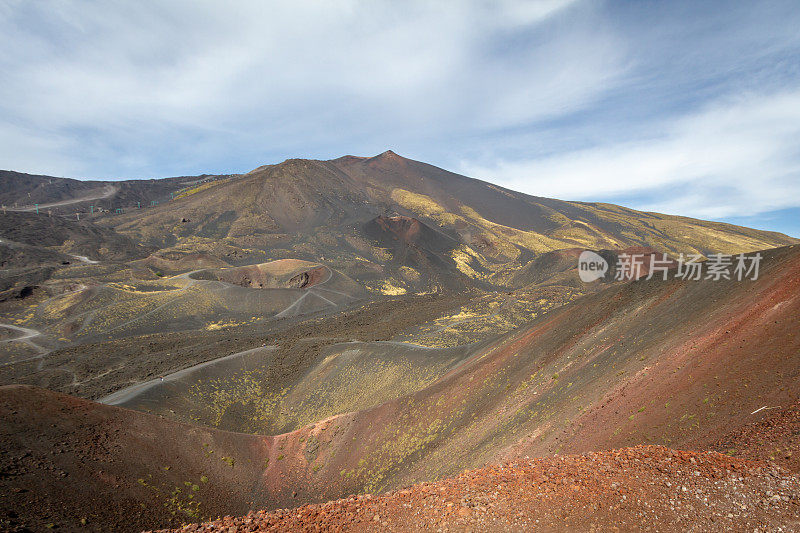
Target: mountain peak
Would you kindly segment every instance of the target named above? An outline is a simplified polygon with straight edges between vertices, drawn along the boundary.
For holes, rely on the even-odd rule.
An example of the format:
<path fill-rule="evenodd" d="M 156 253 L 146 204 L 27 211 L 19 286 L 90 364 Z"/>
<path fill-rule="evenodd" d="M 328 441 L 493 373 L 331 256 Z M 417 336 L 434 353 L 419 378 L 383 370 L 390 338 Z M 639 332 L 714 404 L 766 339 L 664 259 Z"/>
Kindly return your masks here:
<path fill-rule="evenodd" d="M 373 159 L 386 159 L 403 160 L 406 158 L 404 158 L 393 151 L 391 150 L 386 150 L 386 151 L 374 157 Z"/>
<path fill-rule="evenodd" d="M 388 165 L 395 166 L 399 165 L 401 166 L 405 165 L 409 160 L 399 155 L 395 152 L 391 150 L 386 150 L 385 152 L 369 158 L 364 162 L 368 164 Z"/>

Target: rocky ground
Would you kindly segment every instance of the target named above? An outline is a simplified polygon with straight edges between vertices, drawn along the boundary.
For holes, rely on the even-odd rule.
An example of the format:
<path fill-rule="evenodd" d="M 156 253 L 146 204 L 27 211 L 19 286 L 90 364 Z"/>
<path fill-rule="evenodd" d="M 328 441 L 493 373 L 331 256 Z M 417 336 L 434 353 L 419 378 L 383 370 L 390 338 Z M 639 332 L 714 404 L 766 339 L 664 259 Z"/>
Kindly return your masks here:
<path fill-rule="evenodd" d="M 759 412 L 767 411 L 769 415 L 757 423 L 747 425 L 732 432 L 712 444 L 711 449 L 719 451 L 735 457 L 773 462 L 786 469 L 795 472 L 800 472 L 800 402 L 791 405 L 777 408 L 770 412 L 765 409 Z"/>
<path fill-rule="evenodd" d="M 364 494 L 322 504 L 265 512 L 254 512 L 239 518 L 227 517 L 205 524 L 190 524 L 176 531 L 192 532 L 233 531 L 425 531 L 575 531 L 800 531 L 800 477 L 775 465 L 738 459 L 714 452 L 701 453 L 678 451 L 656 446 L 640 446 L 612 451 L 509 462 L 464 473 L 453 479 L 420 484 L 379 496 Z"/>

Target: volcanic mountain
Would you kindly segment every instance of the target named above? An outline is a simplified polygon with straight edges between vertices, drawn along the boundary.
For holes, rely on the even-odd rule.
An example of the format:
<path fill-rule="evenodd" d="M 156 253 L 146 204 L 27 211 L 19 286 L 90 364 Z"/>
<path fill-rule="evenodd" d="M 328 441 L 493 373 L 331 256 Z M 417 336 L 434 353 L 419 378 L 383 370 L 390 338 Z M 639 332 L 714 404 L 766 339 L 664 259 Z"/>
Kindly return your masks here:
<path fill-rule="evenodd" d="M 291 159 L 279 164 L 260 167 L 244 175 L 232 177 L 182 197 L 178 201 L 141 212 L 131 212 L 106 220 L 116 228 L 148 240 L 165 242 L 189 235 L 229 238 L 256 235 L 279 235 L 327 228 L 347 229 L 381 215 L 392 214 L 404 215 L 438 227 L 465 246 L 476 248 L 490 261 L 518 258 L 522 250 L 538 252 L 571 247 L 614 248 L 638 245 L 654 247 L 669 252 L 729 253 L 754 250 L 794 242 L 780 234 L 674 216 L 645 213 L 610 205 L 560 201 L 526 195 L 405 158 L 388 151 L 372 158 L 348 156 L 328 161 Z M 174 228 L 164 236 L 152 230 Z"/>
<path fill-rule="evenodd" d="M 295 159 L 256 168 L 247 174 L 117 182 L 89 182 L 3 172 L 2 190 L 7 202 L 16 202 L 20 209 L 32 209 L 33 201 L 62 204 L 62 210 L 76 213 L 98 225 L 111 228 L 137 242 L 161 249 L 161 255 L 205 252 L 235 266 L 263 262 L 263 251 L 274 259 L 288 258 L 324 262 L 375 292 L 389 294 L 433 290 L 445 283 L 508 285 L 513 274 L 542 253 L 569 248 L 618 249 L 641 246 L 669 253 L 737 253 L 790 244 L 796 240 L 781 234 L 675 216 L 641 212 L 613 205 L 562 201 L 526 195 L 399 156 L 389 150 L 373 158 L 348 156 L 326 161 Z M 92 212 L 81 198 L 104 196 L 93 203 L 106 206 L 106 212 Z M 28 204 L 21 204 L 29 192 Z"/>
<path fill-rule="evenodd" d="M 727 512 L 696 523 L 739 516 L 717 484 L 719 474 L 749 480 L 737 503 L 762 506 L 761 491 L 779 495 L 760 524 L 793 519 L 792 475 L 746 460 L 775 458 L 794 469 L 792 461 L 775 455 L 793 443 L 794 413 L 783 410 L 771 430 L 758 424 L 798 401 L 799 258 L 797 240 L 782 234 L 602 204 L 563 201 L 529 196 L 386 152 L 374 157 L 348 156 L 327 161 L 293 159 L 238 175 L 116 182 L 93 182 L 2 172 L 0 196 L 6 207 L 0 218 L 0 386 L 0 443 L 0 529 L 125 530 L 170 526 L 258 509 L 271 510 L 441 480 L 435 489 L 462 498 L 468 513 L 485 513 L 493 496 L 466 489 L 505 478 L 515 491 L 530 483 L 563 503 L 571 493 L 584 500 L 590 520 L 607 501 L 596 494 L 610 479 L 664 495 L 662 486 L 687 485 Z M 646 266 L 631 279 L 584 283 L 578 276 L 577 257 L 589 248 L 613 264 L 623 252 L 644 256 L 760 252 L 763 259 L 758 279 L 648 279 Z M 563 519 L 545 513 L 536 492 L 513 496 L 498 493 L 499 502 L 526 501 L 525 515 L 507 524 Z M 315 509 L 261 514 L 258 519 L 281 525 L 300 525 Z M 543 478 L 581 480 L 594 464 L 600 470 L 586 493 L 562 482 L 555 491 Z M 643 444 L 744 454 L 745 460 L 689 454 Z M 387 521 L 369 503 L 353 509 L 377 528 Z M 391 498 L 375 503 L 403 516 L 404 502 Z M 354 516 L 336 514 L 349 503 L 325 507 L 349 525 Z M 676 523 L 689 517 L 659 508 Z M 476 469 L 463 483 L 456 478 L 465 468 Z M 628 520 L 647 511 L 625 507 Z M 428 489 L 409 489 L 414 503 Z M 687 474 L 686 464 L 698 464 L 699 475 Z M 769 434 L 769 447 L 755 444 Z"/>
<path fill-rule="evenodd" d="M 436 289 L 444 275 L 451 280 L 462 277 L 469 281 L 504 285 L 512 273 L 542 253 L 566 248 L 617 249 L 643 245 L 666 253 L 738 253 L 794 243 L 794 239 L 781 234 L 675 216 L 640 212 L 613 205 L 562 201 L 526 195 L 402 157 L 389 151 L 371 158 L 348 156 L 327 161 L 291 159 L 279 164 L 262 166 L 246 174 L 212 178 L 197 186 L 176 191 L 175 200 L 140 209 L 123 198 L 111 199 L 113 206 L 126 212 L 99 216 L 96 221 L 138 241 L 161 248 L 182 247 L 189 241 L 222 250 L 237 264 L 254 263 L 253 249 L 268 250 L 273 257 L 325 262 L 374 291 L 388 293 Z M 408 249 L 409 242 L 383 236 L 393 216 L 416 220 L 433 245 Z M 436 274 L 416 270 L 423 253 L 425 267 L 435 268 Z"/>

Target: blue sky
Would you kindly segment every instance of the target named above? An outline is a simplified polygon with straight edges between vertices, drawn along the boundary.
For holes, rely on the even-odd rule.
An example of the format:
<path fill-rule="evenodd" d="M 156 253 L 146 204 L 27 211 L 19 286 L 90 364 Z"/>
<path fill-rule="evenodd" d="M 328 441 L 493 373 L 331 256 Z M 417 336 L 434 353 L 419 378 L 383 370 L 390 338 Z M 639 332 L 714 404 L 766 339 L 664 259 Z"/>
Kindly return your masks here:
<path fill-rule="evenodd" d="M 733 222 L 800 235 L 800 25 L 798 2 L 608 2 L 579 0 L 396 2 L 372 0 L 264 2 L 173 0 L 161 2 L 0 0 L 0 153 L 0 168 L 72 177 L 113 178 L 240 172 L 290 157 L 331 158 L 346 154 L 373 155 L 390 148 L 398 153 L 532 194 L 566 199 L 614 202 L 636 208 Z"/>

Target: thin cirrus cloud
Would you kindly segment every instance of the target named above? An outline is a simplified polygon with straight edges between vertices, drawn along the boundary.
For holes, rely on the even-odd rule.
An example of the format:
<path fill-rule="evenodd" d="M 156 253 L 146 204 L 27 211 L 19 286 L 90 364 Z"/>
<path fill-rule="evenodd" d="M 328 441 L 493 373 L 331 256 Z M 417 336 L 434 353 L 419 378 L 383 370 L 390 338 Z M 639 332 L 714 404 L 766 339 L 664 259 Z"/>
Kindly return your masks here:
<path fill-rule="evenodd" d="M 500 182 L 511 188 L 536 195 L 586 201 L 626 196 L 644 210 L 677 213 L 709 218 L 721 218 L 776 210 L 796 206 L 800 192 L 800 165 L 797 140 L 800 136 L 800 91 L 790 93 L 752 96 L 732 102 L 719 102 L 697 113 L 674 119 L 662 126 L 663 132 L 645 140 L 613 142 L 590 148 L 564 152 L 527 161 L 498 161 L 488 167 L 462 162 L 462 170 L 467 174 Z"/>

